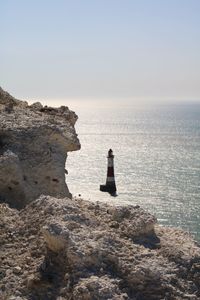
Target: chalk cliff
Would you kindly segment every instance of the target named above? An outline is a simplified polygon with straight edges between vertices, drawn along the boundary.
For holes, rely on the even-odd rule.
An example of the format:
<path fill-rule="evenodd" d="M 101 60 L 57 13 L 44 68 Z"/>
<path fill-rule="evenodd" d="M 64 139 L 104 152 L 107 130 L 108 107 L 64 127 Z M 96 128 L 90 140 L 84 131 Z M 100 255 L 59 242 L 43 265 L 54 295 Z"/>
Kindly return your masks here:
<path fill-rule="evenodd" d="M 156 218 L 138 206 L 110 206 L 104 203 L 91 202 L 76 198 L 72 199 L 65 182 L 65 162 L 68 151 L 78 150 L 80 146 L 74 127 L 77 116 L 66 107 L 55 108 L 43 107 L 39 102 L 29 106 L 26 102 L 20 101 L 15 99 L 0 88 L 0 271 L 0 299 L 5 300 L 182 300 L 200 300 L 200 247 L 186 232 L 177 229 L 161 227 L 157 223 Z"/>
<path fill-rule="evenodd" d="M 33 201 L 20 211 L 11 209 L 5 204 L 0 204 L 0 255 L 1 259 L 0 268 L 0 299 L 21 300 L 37 299 L 44 300 L 112 300 L 159 300 L 163 299 L 168 300 L 200 299 L 200 249 L 188 234 L 180 230 L 157 226 L 155 217 L 136 206 L 114 207 L 101 203 L 93 203 L 78 199 L 72 199 L 66 198 L 60 199 L 42 195 L 39 199 Z"/>
<path fill-rule="evenodd" d="M 77 119 L 76 114 L 68 109 L 68 107 L 63 106 L 59 108 L 44 107 L 38 102 L 29 106 L 27 102 L 17 100 L 6 92 L 0 88 L 0 201 L 7 202 L 13 207 L 20 208 L 40 195 L 43 194 L 55 196 L 70 196 L 68 188 L 65 182 L 65 163 L 68 151 L 74 151 L 80 149 L 80 144 L 75 131 L 74 126 Z"/>

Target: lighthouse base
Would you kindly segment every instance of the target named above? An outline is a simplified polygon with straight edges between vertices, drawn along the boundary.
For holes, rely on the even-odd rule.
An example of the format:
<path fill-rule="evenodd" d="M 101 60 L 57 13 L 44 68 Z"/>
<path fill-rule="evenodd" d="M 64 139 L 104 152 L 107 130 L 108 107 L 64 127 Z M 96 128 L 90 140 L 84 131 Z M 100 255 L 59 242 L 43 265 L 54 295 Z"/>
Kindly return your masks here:
<path fill-rule="evenodd" d="M 111 194 L 115 194 L 116 192 L 116 188 L 115 184 L 113 185 L 100 185 L 100 191 L 105 192 L 107 192 Z"/>

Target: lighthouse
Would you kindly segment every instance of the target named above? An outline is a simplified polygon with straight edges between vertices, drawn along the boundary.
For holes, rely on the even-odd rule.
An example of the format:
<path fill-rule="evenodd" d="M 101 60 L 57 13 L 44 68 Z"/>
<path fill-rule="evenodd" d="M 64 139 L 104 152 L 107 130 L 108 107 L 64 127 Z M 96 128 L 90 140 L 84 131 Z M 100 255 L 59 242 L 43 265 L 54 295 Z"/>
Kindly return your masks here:
<path fill-rule="evenodd" d="M 114 157 L 112 149 L 111 148 L 108 152 L 108 156 L 107 157 L 108 161 L 107 166 L 107 175 L 106 184 L 104 185 L 100 185 L 100 191 L 107 192 L 109 192 L 111 194 L 115 194 L 116 192 L 116 187 L 114 173 Z"/>

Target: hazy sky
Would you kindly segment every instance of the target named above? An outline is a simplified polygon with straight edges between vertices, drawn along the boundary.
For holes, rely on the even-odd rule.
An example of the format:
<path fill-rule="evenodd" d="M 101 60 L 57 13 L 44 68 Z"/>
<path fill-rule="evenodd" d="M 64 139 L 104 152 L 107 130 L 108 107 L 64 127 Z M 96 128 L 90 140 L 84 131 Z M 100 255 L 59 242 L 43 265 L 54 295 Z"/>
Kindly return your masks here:
<path fill-rule="evenodd" d="M 200 100 L 200 0 L 43 0 L 0 0 L 0 85 L 18 98 L 67 99 L 123 99 L 127 98 L 132 100 L 143 98 Z"/>

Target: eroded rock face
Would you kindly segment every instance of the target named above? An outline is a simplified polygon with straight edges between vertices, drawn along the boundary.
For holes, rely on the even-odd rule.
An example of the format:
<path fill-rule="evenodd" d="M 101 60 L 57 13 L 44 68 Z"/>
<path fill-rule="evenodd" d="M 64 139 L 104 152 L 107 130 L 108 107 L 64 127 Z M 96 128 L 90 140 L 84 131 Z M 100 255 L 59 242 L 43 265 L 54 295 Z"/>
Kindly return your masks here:
<path fill-rule="evenodd" d="M 53 299 L 60 300 L 92 300 L 96 299 L 103 300 L 141 300 L 167 299 L 166 300 L 200 299 L 200 249 L 188 234 L 178 229 L 160 227 L 153 216 L 137 206 L 119 207 L 111 207 L 103 203 L 94 203 L 76 199 L 63 198 L 59 199 L 48 196 L 41 196 L 40 198 L 32 202 L 20 211 L 10 209 L 5 204 L 0 205 L 0 252 L 1 256 L 0 273 L 0 299 L 9 299 L 8 295 L 15 297 L 19 296 L 24 300 L 34 299 L 49 300 Z"/>
<path fill-rule="evenodd" d="M 0 201 L 9 203 L 0 204 L 0 299 L 19 300 L 125 300 L 167 300 L 200 299 L 200 248 L 186 232 L 177 229 L 160 227 L 156 222 L 156 218 L 138 206 L 122 206 L 115 207 L 102 203 L 89 202 L 79 199 L 70 199 L 64 176 L 64 168 L 67 151 L 79 150 L 80 146 L 74 128 L 77 116 L 66 107 L 54 108 L 44 107 L 38 102 L 30 106 L 25 102 L 17 100 L 1 89 L 0 90 Z M 61 197 L 46 196 L 47 194 Z M 45 194 L 36 199 L 41 193 Z M 23 209 L 18 210 L 9 206 Z"/>
<path fill-rule="evenodd" d="M 74 151 L 80 149 L 80 144 L 75 131 L 74 127 L 77 117 L 75 113 L 71 111 L 66 107 L 62 106 L 59 108 L 43 107 L 41 103 L 36 103 L 29 106 L 26 102 L 17 100 L 0 88 L 0 201 L 9 203 L 11 206 L 20 208 L 40 195 L 45 194 L 56 196 L 66 196 L 70 197 L 71 195 L 65 182 L 65 163 L 68 151 Z"/>

